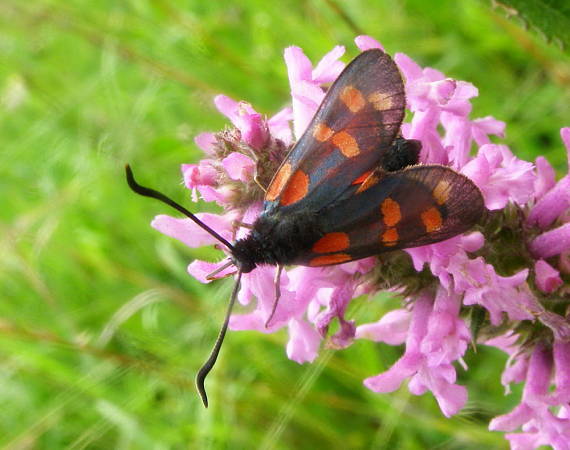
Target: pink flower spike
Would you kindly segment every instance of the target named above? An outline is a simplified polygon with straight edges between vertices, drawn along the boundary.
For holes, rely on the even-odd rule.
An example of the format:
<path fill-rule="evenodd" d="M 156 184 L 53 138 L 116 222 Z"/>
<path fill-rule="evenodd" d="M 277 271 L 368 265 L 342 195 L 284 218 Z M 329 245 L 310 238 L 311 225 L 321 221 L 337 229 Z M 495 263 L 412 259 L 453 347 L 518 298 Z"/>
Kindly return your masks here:
<path fill-rule="evenodd" d="M 540 290 L 546 293 L 552 293 L 561 286 L 563 282 L 562 281 L 559 272 L 550 265 L 544 260 L 541 259 L 535 262 L 535 268 L 536 284 Z"/>
<path fill-rule="evenodd" d="M 546 232 L 538 236 L 531 242 L 530 247 L 531 252 L 538 258 L 548 258 L 570 250 L 570 222 L 555 229 Z"/>
<path fill-rule="evenodd" d="M 380 50 L 385 51 L 384 48 L 378 41 L 371 37 L 366 35 L 359 35 L 354 40 L 356 45 L 361 51 L 365 51 L 370 49 L 377 48 L 382 49 Z"/>
<path fill-rule="evenodd" d="M 222 160 L 222 164 L 229 177 L 234 180 L 238 180 L 243 182 L 247 182 L 253 179 L 255 168 L 255 162 L 251 158 L 241 153 L 233 152 Z"/>

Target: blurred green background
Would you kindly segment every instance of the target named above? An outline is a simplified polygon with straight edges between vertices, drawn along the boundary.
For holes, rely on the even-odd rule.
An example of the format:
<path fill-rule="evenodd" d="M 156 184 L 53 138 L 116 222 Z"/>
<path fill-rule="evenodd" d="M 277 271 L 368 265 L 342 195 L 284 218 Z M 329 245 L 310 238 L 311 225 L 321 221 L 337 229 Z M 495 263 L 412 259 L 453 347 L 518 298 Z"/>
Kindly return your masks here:
<path fill-rule="evenodd" d="M 474 103 L 474 118 L 491 114 L 508 123 L 506 142 L 520 158 L 532 159 L 545 153 L 561 173 L 566 169 L 566 156 L 559 138 L 559 127 L 570 125 L 570 64 L 566 53 L 484 3 L 473 0 L 428 2 L 421 0 L 396 1 L 284 0 L 278 3 L 259 0 L 228 1 L 114 0 L 2 0 L 0 7 L 0 356 L 0 446 L 11 449 L 108 448 L 128 449 L 217 448 L 358 448 L 451 449 L 507 447 L 502 434 L 487 432 L 488 419 L 515 406 L 521 391 L 505 397 L 499 381 L 506 355 L 484 348 L 467 353 L 468 372 L 459 369 L 460 382 L 470 388 L 469 404 L 458 416 L 445 420 L 432 396 L 411 397 L 405 387 L 392 395 L 377 395 L 364 388 L 361 379 L 387 369 L 402 349 L 360 341 L 345 351 L 324 351 L 314 365 L 299 365 L 285 358 L 286 332 L 269 335 L 251 332 L 230 333 L 218 365 L 208 380 L 211 408 L 204 410 L 193 388 L 193 376 L 208 353 L 222 318 L 232 282 L 225 280 L 204 287 L 186 274 L 186 266 L 194 257 L 217 259 L 220 254 L 212 249 L 191 250 L 149 228 L 149 220 L 166 208 L 129 192 L 123 178 L 123 163 L 131 162 L 140 179 L 189 205 L 188 191 L 182 187 L 179 166 L 201 157 L 192 139 L 198 132 L 222 129 L 228 122 L 213 108 L 212 97 L 219 92 L 248 101 L 268 116 L 290 101 L 282 48 L 292 44 L 301 46 L 315 62 L 336 43 L 348 46 L 346 61 L 357 54 L 352 38 L 362 32 L 378 38 L 390 53 L 405 52 L 421 64 L 437 68 L 449 76 L 473 82 L 481 91 Z M 361 322 L 374 320 L 399 302 L 379 298 L 354 302 L 349 315 Z M 212 209 L 211 205 L 192 205 L 196 210 Z"/>

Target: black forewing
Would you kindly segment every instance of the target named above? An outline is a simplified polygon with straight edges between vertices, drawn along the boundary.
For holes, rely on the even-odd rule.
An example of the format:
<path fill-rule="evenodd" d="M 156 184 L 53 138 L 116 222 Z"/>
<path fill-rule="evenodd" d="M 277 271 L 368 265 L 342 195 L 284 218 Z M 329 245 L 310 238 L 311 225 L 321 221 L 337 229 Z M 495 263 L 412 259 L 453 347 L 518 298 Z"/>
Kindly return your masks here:
<path fill-rule="evenodd" d="M 363 52 L 350 63 L 332 85 L 306 131 L 285 159 L 269 187 L 264 212 L 269 213 L 280 207 L 285 213 L 306 210 L 315 211 L 332 202 L 361 174 L 376 167 L 385 151 L 389 148 L 398 133 L 405 111 L 405 98 L 403 81 L 398 69 L 392 58 L 377 48 Z M 318 133 L 318 128 L 324 125 L 334 133 L 348 133 L 358 146 L 358 154 L 348 157 L 335 145 L 333 136 L 321 142 L 315 135 L 322 138 L 327 134 Z M 299 188 L 293 185 L 297 171 L 307 176 L 308 186 L 299 186 L 300 198 L 289 206 L 279 201 L 287 190 Z M 358 94 L 355 103 L 345 102 L 347 87 L 349 92 L 358 92 L 365 103 L 358 109 Z"/>

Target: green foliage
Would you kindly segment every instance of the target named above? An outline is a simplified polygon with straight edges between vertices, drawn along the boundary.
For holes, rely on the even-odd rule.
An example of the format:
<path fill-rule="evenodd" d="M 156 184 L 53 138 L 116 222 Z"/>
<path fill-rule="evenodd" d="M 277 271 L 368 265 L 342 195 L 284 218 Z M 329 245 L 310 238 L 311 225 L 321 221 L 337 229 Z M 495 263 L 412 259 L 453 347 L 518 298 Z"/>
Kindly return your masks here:
<path fill-rule="evenodd" d="M 310 0 L 218 2 L 161 0 L 70 0 L 0 1 L 0 254 L 2 258 L 0 282 L 0 446 L 8 448 L 406 448 L 504 448 L 503 436 L 486 431 L 489 418 L 510 409 L 517 401 L 517 393 L 505 397 L 499 379 L 506 356 L 484 347 L 466 357 L 471 370 L 462 373 L 460 382 L 470 388 L 469 406 L 456 418 L 444 419 L 431 395 L 413 397 L 404 388 L 391 395 L 376 395 L 362 387 L 362 379 L 388 368 L 401 350 L 363 341 L 339 352 L 325 351 L 314 365 L 297 365 L 285 356 L 286 334 L 230 333 L 217 368 L 208 380 L 211 408 L 205 412 L 195 394 L 192 378 L 208 352 L 220 322 L 231 286 L 226 280 L 205 287 L 186 275 L 185 266 L 194 258 L 218 259 L 215 249 L 189 249 L 150 229 L 152 215 L 169 211 L 128 191 L 123 178 L 123 164 L 130 161 L 141 180 L 189 205 L 188 192 L 180 186 L 179 165 L 200 158 L 192 137 L 202 131 L 221 129 L 227 122 L 212 107 L 212 96 L 220 92 L 249 102 L 268 115 L 289 101 L 282 49 L 299 44 L 314 61 L 336 44 L 348 45 L 347 60 L 357 53 L 351 39 L 359 29 L 381 40 L 389 52 L 403 51 L 419 62 L 475 84 L 481 93 L 474 103 L 474 116 L 493 115 L 509 124 L 505 142 L 521 157 L 528 159 L 545 153 L 561 171 L 567 159 L 558 135 L 560 126 L 570 125 L 568 87 L 570 70 L 566 56 L 474 0 L 430 2 Z M 349 314 L 360 322 L 371 321 L 398 303 L 381 297 L 358 302 Z M 195 209 L 213 208 L 199 203 Z"/>
<path fill-rule="evenodd" d="M 557 41 L 558 45 L 570 46 L 570 4 L 565 0 L 503 0 L 495 2 L 495 5 L 504 9 L 508 15 L 520 17 L 526 24 L 536 28 L 540 32 L 549 40 Z"/>

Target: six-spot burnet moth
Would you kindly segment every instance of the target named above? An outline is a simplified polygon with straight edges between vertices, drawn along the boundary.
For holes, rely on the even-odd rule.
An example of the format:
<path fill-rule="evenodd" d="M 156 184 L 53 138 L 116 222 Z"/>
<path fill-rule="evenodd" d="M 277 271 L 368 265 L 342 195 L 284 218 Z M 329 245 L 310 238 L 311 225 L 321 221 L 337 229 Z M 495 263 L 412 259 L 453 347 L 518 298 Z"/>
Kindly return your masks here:
<path fill-rule="evenodd" d="M 178 210 L 220 241 L 229 251 L 232 264 L 237 267 L 237 277 L 223 325 L 210 355 L 196 377 L 197 388 L 206 407 L 208 403 L 204 383 L 205 378 L 215 363 L 228 326 L 229 317 L 239 289 L 242 274 L 250 272 L 259 264 L 276 265 L 280 268 L 287 265 L 326 266 L 352 261 L 389 251 L 425 245 L 445 240 L 468 230 L 482 217 L 484 210 L 483 198 L 477 186 L 466 177 L 445 166 L 417 164 L 422 143 L 400 137 L 400 128 L 405 112 L 406 103 L 403 80 L 396 65 L 390 57 L 379 49 L 363 51 L 348 65 L 331 87 L 307 129 L 287 155 L 266 190 L 263 211 L 253 225 L 248 236 L 231 244 L 185 208 L 157 191 L 138 185 L 128 165 L 126 171 L 129 186 L 139 194 L 158 199 Z M 280 294 L 276 288 L 275 306 Z"/>

